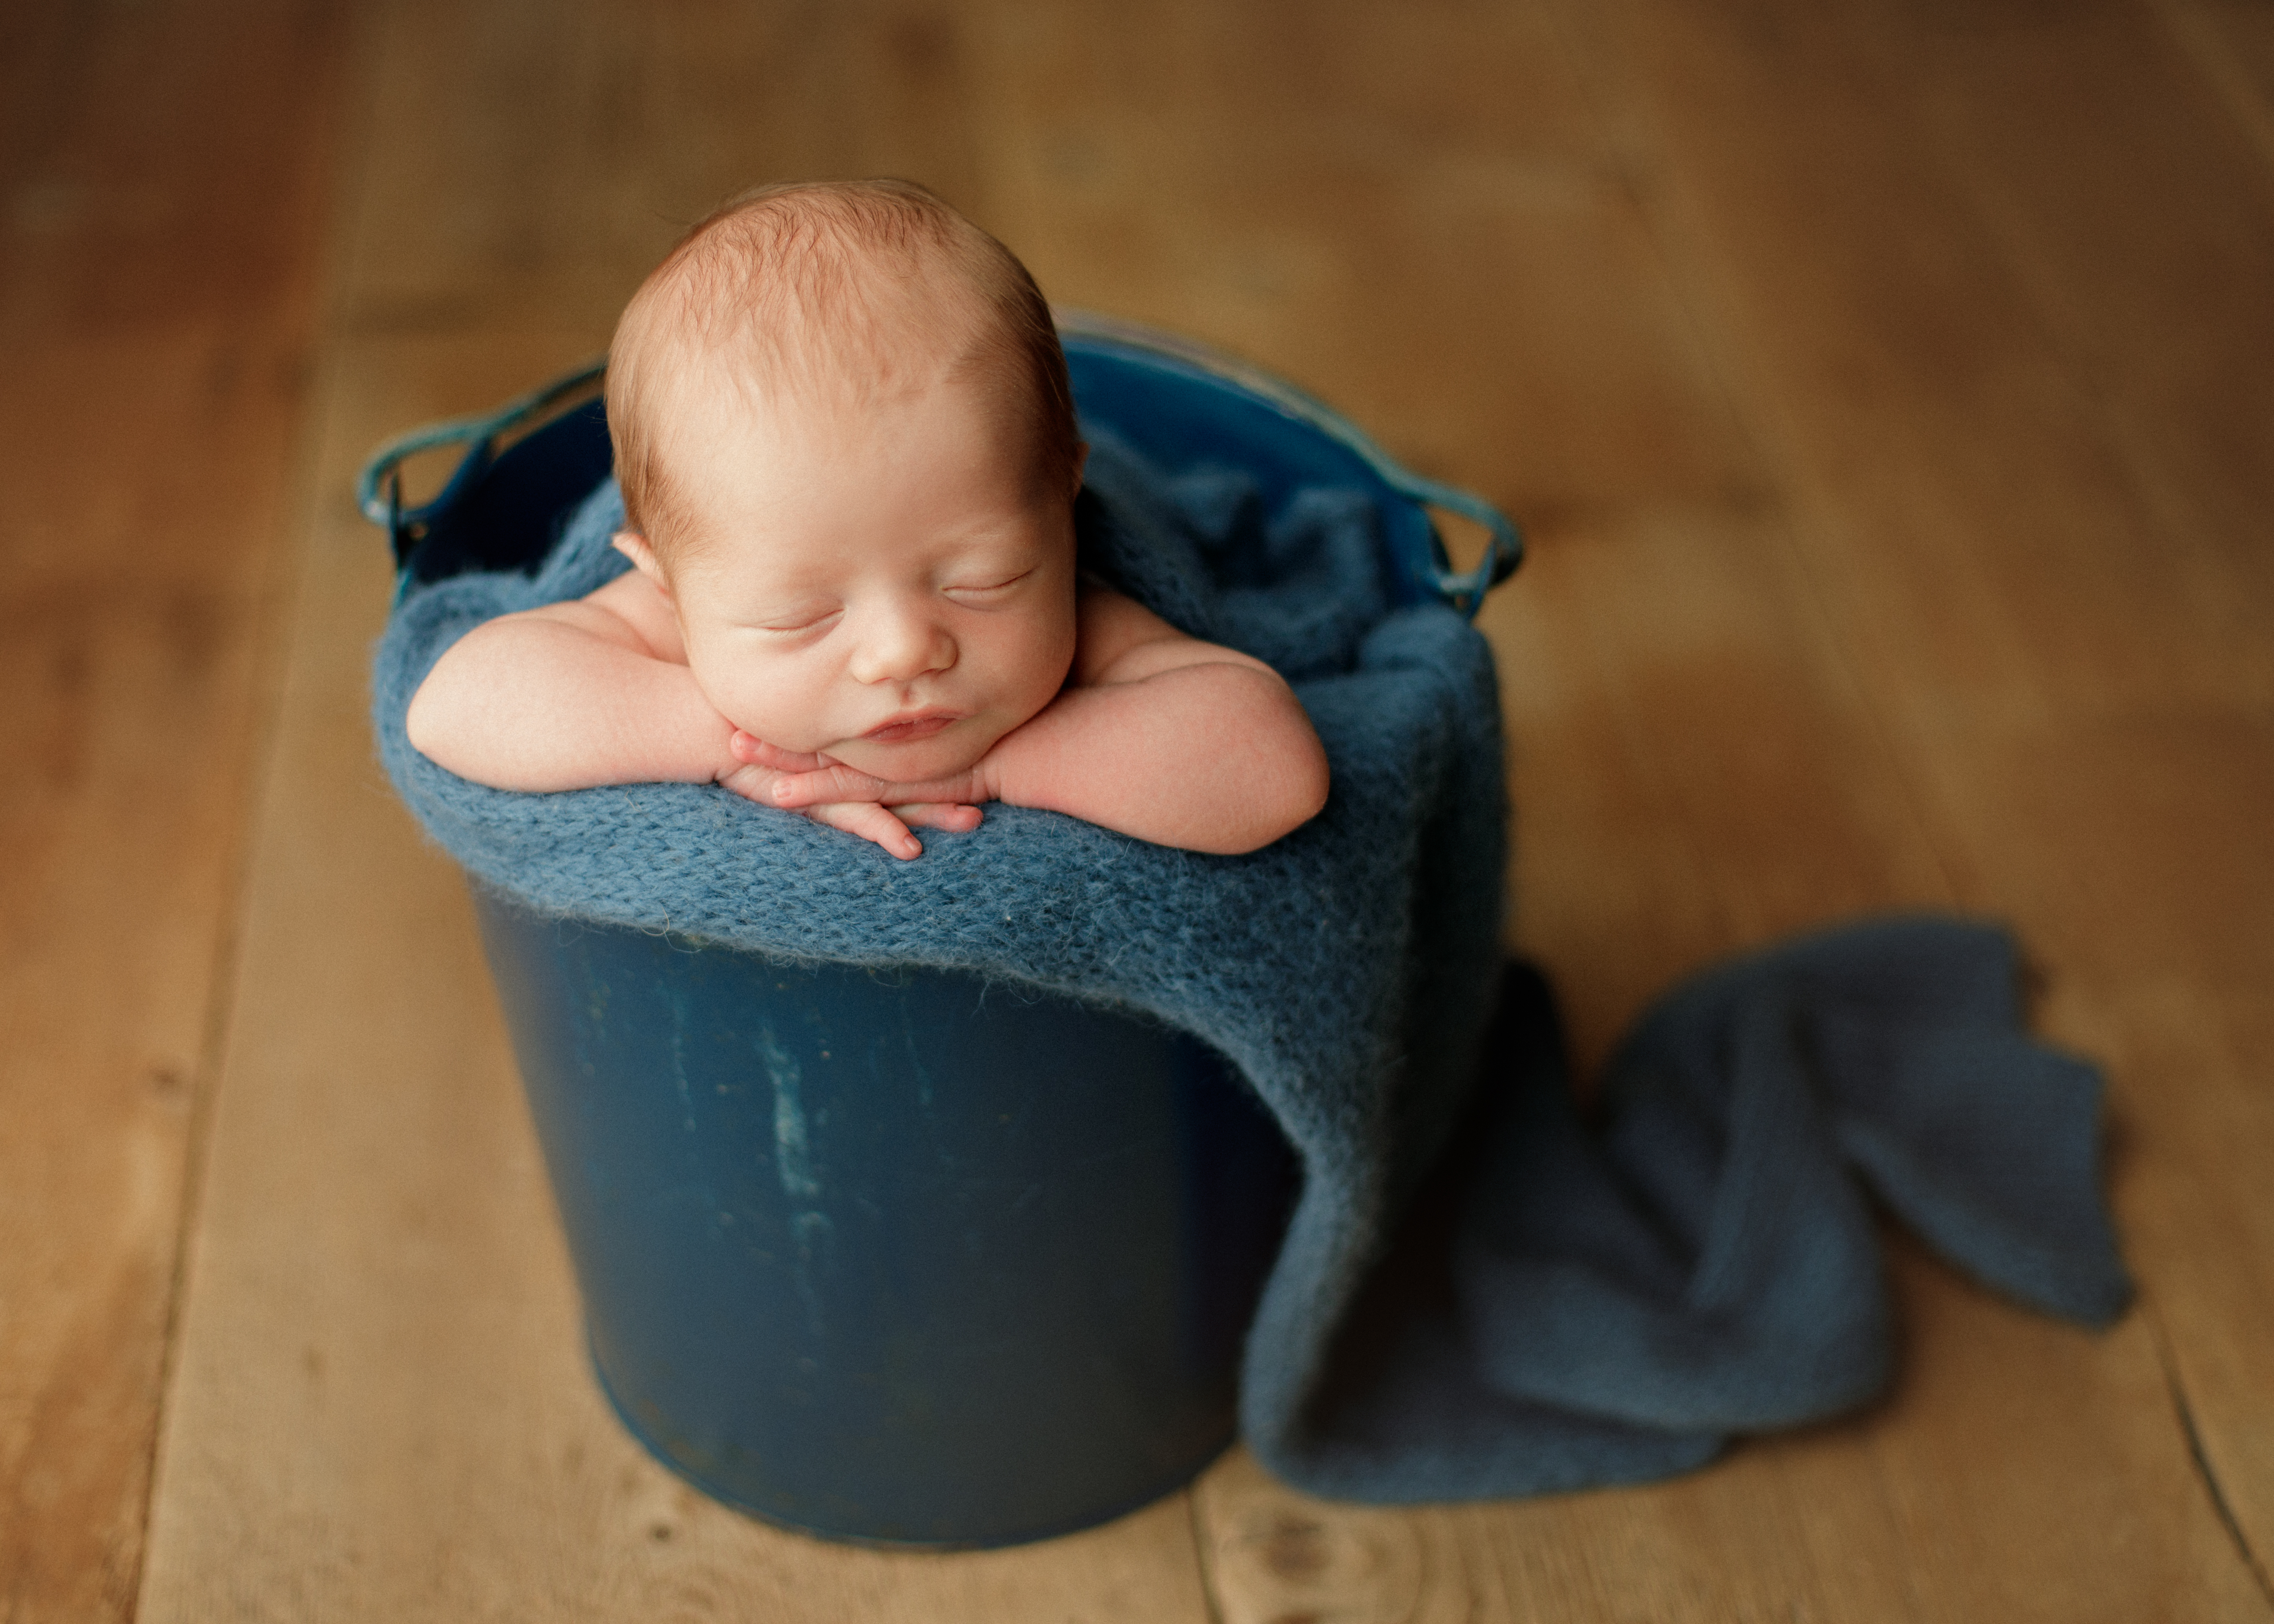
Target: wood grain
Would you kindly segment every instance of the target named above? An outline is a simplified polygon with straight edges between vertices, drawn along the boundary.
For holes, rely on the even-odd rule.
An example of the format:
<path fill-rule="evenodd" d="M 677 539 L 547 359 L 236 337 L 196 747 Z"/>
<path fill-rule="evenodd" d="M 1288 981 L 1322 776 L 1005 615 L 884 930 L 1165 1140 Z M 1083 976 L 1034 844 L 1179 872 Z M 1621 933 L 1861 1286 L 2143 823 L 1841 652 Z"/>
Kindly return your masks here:
<path fill-rule="evenodd" d="M 1889 19 L 1871 19 L 1877 49 L 1911 85 L 1953 172 L 1962 176 L 2108 426 L 2150 516 L 2139 545 L 2175 578 L 2194 571 L 2221 587 L 2191 618 L 2194 641 L 2228 653 L 2225 703 L 2170 690 L 2137 692 L 2121 717 L 2082 717 L 2022 758 L 2041 780 L 2061 786 L 2058 808 L 2034 792 L 2011 752 L 1984 752 L 1965 780 L 1971 823 L 1989 840 L 2010 833 L 2016 808 L 2051 840 L 1999 842 L 2062 915 L 2056 936 L 2082 981 L 2075 1003 L 2178 995 L 2192 1007 L 2181 1029 L 2223 1034 L 2261 1029 L 2274 955 L 2260 923 L 2274 901 L 2274 869 L 2251 831 L 2274 803 L 2274 644 L 2263 634 L 2274 600 L 2274 174 L 2233 101 L 2187 97 L 2198 62 L 2135 9 L 2083 7 L 2055 34 L 2025 23 L 1981 41 L 1937 33 L 1909 41 Z M 2266 1092 L 2243 1044 L 2175 1091 L 2163 1065 L 2143 1066 L 2139 1105 L 2153 1124 L 2127 1209 L 2151 1265 L 2176 1388 L 2189 1407 L 2203 1455 L 2262 1568 L 2274 1545 L 2274 1321 L 2264 1308 L 2266 1229 L 2254 1200 L 2267 1153 Z M 2113 894 L 2127 927 L 2071 911 L 2085 887 Z M 2135 616 L 2112 615 L 2094 632 L 2112 650 L 2142 639 Z M 2128 1047 L 2166 1025 L 2142 1010 L 2136 1037 L 2120 1021 L 2107 1040 Z M 2189 860 L 2170 861 L 2183 830 Z"/>
<path fill-rule="evenodd" d="M 2017 919 L 2052 978 L 2052 1029 L 2112 1059 L 2120 1140 L 2116 1187 L 2167 1385 L 2193 1417 L 2213 1495 L 2239 1520 L 2236 1561 L 2262 1584 L 2270 1372 L 2255 1324 L 2260 1246 L 2214 1221 L 2219 1206 L 2248 1204 L 2267 1147 L 2250 1134 L 2261 1091 L 2232 1061 L 2174 1079 L 2167 1058 L 2173 979 L 2196 1017 L 2247 1030 L 2263 989 L 2263 872 L 2246 828 L 2263 819 L 2266 584 L 2251 485 L 2264 471 L 2233 433 L 2168 432 L 2168 418 L 2221 409 L 2264 429 L 2251 358 L 2270 349 L 2248 287 L 2270 228 L 2264 188 L 2233 127 L 2187 108 L 2128 131 L 2105 96 L 2187 93 L 2167 41 L 2125 7 L 1971 9 L 1921 20 L 1870 6 L 1735 22 L 1694 6 L 1633 4 L 1592 41 L 1615 116 L 1664 162 L 1663 234 L 1720 323 L 1807 538 L 1801 554 L 1965 903 Z M 2235 184 L 2216 207 L 2191 188 L 2195 168 Z M 2167 969 L 2161 944 L 2183 943 L 2184 968 Z M 2144 1394 L 2142 1374 L 2108 1373 Z"/>
<path fill-rule="evenodd" d="M 1525 1619 L 2265 1620 L 2274 1524 L 2274 1222 L 2256 1192 L 2270 1144 L 2266 808 L 2274 799 L 2274 572 L 2265 539 L 2274 181 L 2265 18 L 2234 0 L 2090 0 L 2082 4 L 1685 0 L 986 4 L 651 8 L 621 0 L 368 0 L 346 34 L 359 111 L 302 476 L 305 551 L 241 914 L 177 857 L 187 936 L 231 919 L 232 992 L 140 1596 L 147 1617 L 1105 1619 L 1262 1624 Z M 1557 979 L 1585 1065 L 1672 976 L 1771 936 L 1864 909 L 1956 905 L 2014 920 L 2039 963 L 2047 1029 L 2111 1067 L 2116 1194 L 2143 1306 L 2097 1336 L 1994 1302 L 1898 1241 L 1904 1375 L 1884 1403 L 1841 1424 L 1751 1443 L 1680 1483 L 1525 1503 L 1385 1510 L 1309 1500 L 1234 1453 L 1188 1494 L 1076 1539 L 978 1557 L 880 1555 L 781 1535 L 711 1506 L 649 1462 L 608 1418 L 581 1363 L 573 1294 L 456 878 L 391 801 L 363 734 L 363 661 L 388 597 L 380 541 L 345 505 L 358 455 L 404 424 L 497 401 L 599 345 L 626 291 L 684 222 L 753 179 L 888 171 L 929 180 L 1018 248 L 1054 297 L 1173 326 L 1266 363 L 1352 411 L 1412 464 L 1486 492 L 1532 526 L 1533 560 L 1484 617 L 1500 656 L 1520 836 L 1510 938 Z M 83 966 L 119 943 L 53 898 L 135 898 L 87 829 L 160 853 L 185 817 L 219 850 L 242 815 L 245 746 L 177 806 L 127 814 L 126 773 L 170 733 L 127 731 L 91 756 L 74 710 L 20 711 L 30 759 L 111 763 L 26 828 L 47 865 L 7 884 L 11 1005 L 89 1041 Z M 170 620 L 93 611 L 86 576 L 62 576 L 19 617 L 44 635 L 15 685 L 71 667 L 49 645 L 76 613 L 145 693 Z M 81 1340 L 7 1369 L 154 1371 L 157 1335 L 84 1283 L 49 1291 Z M 41 1061 L 91 1101 L 23 1166 L 136 1132 L 178 1166 L 185 1131 L 96 1087 L 111 1049 Z M 133 509 L 60 422 L 11 403 L 11 455 L 125 536 Z M 59 1596 L 124 1597 L 127 1513 L 100 1544 L 0 1546 Z M 0 304 L 9 342 L 121 284 L 91 252 Z M 59 1433 L 20 1428 L 0 1408 L 0 1507 L 46 1494 Z M 178 1171 L 85 1210 L 136 1215 L 111 1257 L 162 1252 Z M 104 62 L 102 28 L 60 15 L 0 25 L 57 62 Z M 147 695 L 111 706 L 116 729 L 202 723 Z M 10 1139 L 0 1214 L 76 1210 L 48 1184 L 19 1199 Z M 71 193 L 17 187 L 17 223 L 70 218 Z M 37 100 L 0 102 L 0 132 L 21 145 L 50 122 Z M 152 458 L 143 511 L 172 499 L 183 470 Z M 137 327 L 110 364 L 148 365 Z"/>
<path fill-rule="evenodd" d="M 2264 6 L 2248 0 L 2157 0 L 2156 9 L 2181 50 L 2187 54 L 2217 101 L 2221 102 L 2270 171 L 2274 169 L 2274 19 Z"/>
<path fill-rule="evenodd" d="M 132 1606 L 184 1202 L 212 1069 L 249 771 L 256 755 L 292 461 L 321 274 L 342 40 L 324 19 L 283 4 L 215 5 L 166 3 L 140 8 L 13 5 L 0 26 L 0 1614 L 12 1620 L 121 1619 Z"/>

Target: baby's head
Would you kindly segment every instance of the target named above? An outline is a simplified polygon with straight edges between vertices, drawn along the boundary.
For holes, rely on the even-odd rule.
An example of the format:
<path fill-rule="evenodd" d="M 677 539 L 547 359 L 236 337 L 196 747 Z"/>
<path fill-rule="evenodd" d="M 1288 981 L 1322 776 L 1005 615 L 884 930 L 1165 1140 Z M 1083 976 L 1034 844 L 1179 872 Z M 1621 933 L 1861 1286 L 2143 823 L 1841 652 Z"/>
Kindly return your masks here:
<path fill-rule="evenodd" d="M 919 186 L 886 181 L 769 186 L 735 199 L 697 228 L 644 282 L 621 317 L 610 355 L 606 406 L 628 518 L 618 545 L 674 604 L 694 676 L 711 702 L 734 725 L 788 750 L 820 750 L 875 776 L 909 781 L 960 771 L 1056 695 L 1074 647 L 1073 507 L 1082 462 L 1062 354 L 1043 297 L 1009 251 Z"/>

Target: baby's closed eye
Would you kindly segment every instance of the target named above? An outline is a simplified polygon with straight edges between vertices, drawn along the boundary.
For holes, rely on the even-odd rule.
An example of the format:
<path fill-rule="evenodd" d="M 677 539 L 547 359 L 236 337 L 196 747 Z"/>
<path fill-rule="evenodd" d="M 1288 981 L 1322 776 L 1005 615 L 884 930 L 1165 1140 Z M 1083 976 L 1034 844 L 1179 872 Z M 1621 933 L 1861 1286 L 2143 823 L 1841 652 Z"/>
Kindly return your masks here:
<path fill-rule="evenodd" d="M 761 616 L 748 624 L 748 629 L 785 636 L 791 636 L 820 629 L 835 621 L 843 613 L 843 605 L 832 602 L 817 602 L 787 608 Z"/>
<path fill-rule="evenodd" d="M 942 589 L 951 598 L 968 603 L 987 603 L 1005 596 L 1035 573 L 1033 568 L 995 577 L 985 575 L 949 583 Z"/>

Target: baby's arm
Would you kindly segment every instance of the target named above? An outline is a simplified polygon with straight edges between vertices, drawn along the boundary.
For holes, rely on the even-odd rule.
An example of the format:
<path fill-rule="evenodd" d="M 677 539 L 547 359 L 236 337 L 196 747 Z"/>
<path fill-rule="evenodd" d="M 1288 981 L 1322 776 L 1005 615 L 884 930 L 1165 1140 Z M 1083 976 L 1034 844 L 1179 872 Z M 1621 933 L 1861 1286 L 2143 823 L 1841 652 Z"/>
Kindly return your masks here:
<path fill-rule="evenodd" d="M 1161 845 L 1229 855 L 1260 849 L 1306 822 L 1324 806 L 1329 786 L 1326 757 L 1308 717 L 1280 676 L 1261 660 L 1189 637 L 1120 593 L 1096 589 L 1083 595 L 1074 681 L 1054 703 L 998 743 L 981 768 L 991 768 L 991 786 L 1005 802 L 1060 811 Z"/>
<path fill-rule="evenodd" d="M 713 708 L 678 653 L 678 630 L 667 605 L 642 576 L 631 573 L 581 599 L 501 617 L 477 627 L 444 653 L 414 696 L 405 720 L 412 747 L 461 777 L 500 789 L 546 792 L 643 782 L 719 783 L 749 799 L 772 806 L 775 770 L 738 760 L 728 747 L 735 729 Z M 910 825 L 967 831 L 981 820 L 975 807 L 905 804 L 890 809 L 866 797 L 855 802 L 802 806 L 804 816 L 871 840 L 903 859 L 921 853 Z"/>
<path fill-rule="evenodd" d="M 966 778 L 927 785 L 886 786 L 834 764 L 785 778 L 773 787 L 779 804 L 795 806 L 865 794 L 967 801 L 990 800 L 1057 810 L 1161 845 L 1225 855 L 1254 851 L 1306 823 L 1325 805 L 1329 772 L 1324 753 L 1307 716 L 1281 678 L 1261 660 L 1184 635 L 1126 596 L 1096 589 L 1081 598 L 1078 657 L 1070 685 L 1049 706 L 1001 740 Z M 769 753 L 743 735 L 734 744 L 742 759 L 764 760 Z"/>
<path fill-rule="evenodd" d="M 410 743 L 425 755 L 457 775 L 501 789 L 547 792 L 639 782 L 712 782 L 738 770 L 727 744 L 734 730 L 703 695 L 688 665 L 667 659 L 660 644 L 677 630 L 652 613 L 653 587 L 630 574 L 581 599 L 501 617 L 477 627 L 445 652 L 412 699 L 405 722 Z"/>

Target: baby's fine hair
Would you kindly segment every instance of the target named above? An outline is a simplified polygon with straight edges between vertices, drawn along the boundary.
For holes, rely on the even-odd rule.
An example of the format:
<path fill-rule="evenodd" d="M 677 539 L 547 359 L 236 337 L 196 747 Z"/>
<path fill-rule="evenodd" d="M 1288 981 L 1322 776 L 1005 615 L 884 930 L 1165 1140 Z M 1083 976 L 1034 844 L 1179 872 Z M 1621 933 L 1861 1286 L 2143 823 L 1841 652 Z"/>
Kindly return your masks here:
<path fill-rule="evenodd" d="M 937 323 L 957 303 L 940 299 L 943 274 L 968 297 L 958 370 L 1012 397 L 1030 435 L 1037 487 L 1072 491 L 1081 449 L 1063 353 L 1048 306 L 1030 274 L 1008 249 L 922 185 L 899 179 L 765 184 L 734 197 L 690 229 L 636 292 L 621 318 L 610 351 L 606 405 L 629 527 L 667 552 L 682 531 L 681 509 L 658 443 L 666 398 L 683 388 L 731 388 L 772 395 L 850 388 L 855 402 L 875 397 L 900 381 L 912 323 Z"/>

